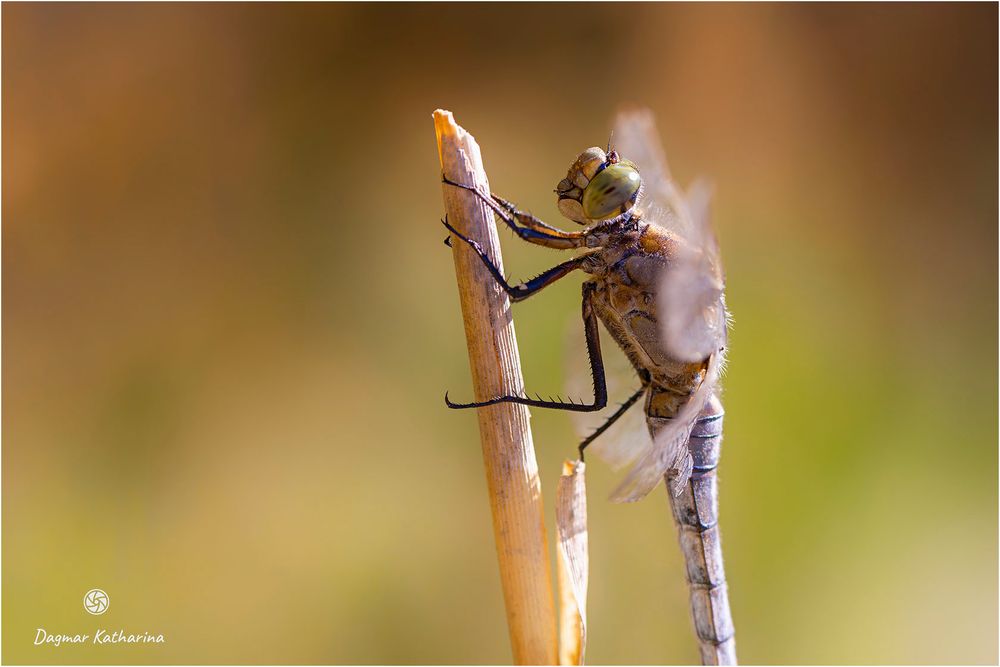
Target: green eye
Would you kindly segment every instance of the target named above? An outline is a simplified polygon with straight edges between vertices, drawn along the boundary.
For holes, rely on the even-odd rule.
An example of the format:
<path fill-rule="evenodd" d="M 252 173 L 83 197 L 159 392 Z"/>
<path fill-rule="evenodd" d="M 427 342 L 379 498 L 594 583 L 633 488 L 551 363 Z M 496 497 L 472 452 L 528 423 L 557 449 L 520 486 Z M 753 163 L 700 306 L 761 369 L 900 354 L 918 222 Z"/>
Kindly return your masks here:
<path fill-rule="evenodd" d="M 593 178 L 584 191 L 582 203 L 584 213 L 588 219 L 600 220 L 616 216 L 632 205 L 641 186 L 641 179 L 635 167 L 626 163 L 618 163 L 607 167 Z"/>

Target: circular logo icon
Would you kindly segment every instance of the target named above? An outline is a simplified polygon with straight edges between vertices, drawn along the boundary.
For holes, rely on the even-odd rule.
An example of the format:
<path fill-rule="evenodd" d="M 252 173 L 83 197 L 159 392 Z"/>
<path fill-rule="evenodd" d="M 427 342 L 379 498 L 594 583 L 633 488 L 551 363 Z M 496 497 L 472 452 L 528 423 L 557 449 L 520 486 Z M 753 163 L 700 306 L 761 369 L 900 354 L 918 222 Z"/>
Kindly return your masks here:
<path fill-rule="evenodd" d="M 109 606 L 110 600 L 108 594 L 104 591 L 96 588 L 87 592 L 83 601 L 85 610 L 92 615 L 100 615 L 105 613 Z"/>

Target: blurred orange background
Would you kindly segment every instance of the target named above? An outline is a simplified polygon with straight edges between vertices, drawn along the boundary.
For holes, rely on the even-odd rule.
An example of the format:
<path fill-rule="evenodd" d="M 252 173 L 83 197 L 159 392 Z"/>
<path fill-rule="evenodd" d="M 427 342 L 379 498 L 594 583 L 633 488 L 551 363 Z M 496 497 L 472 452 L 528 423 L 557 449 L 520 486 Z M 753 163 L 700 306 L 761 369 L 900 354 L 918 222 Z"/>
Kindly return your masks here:
<path fill-rule="evenodd" d="M 559 222 L 551 190 L 580 149 L 606 143 L 613 111 L 624 101 L 652 106 L 676 176 L 685 183 L 703 174 L 717 186 L 715 214 L 735 321 L 726 387 L 727 435 L 721 470 L 722 524 L 739 654 L 745 663 L 996 663 L 998 659 L 997 295 L 997 5 L 484 4 L 394 5 L 7 4 L 3 5 L 3 661 L 10 663 L 503 663 L 510 659 L 475 417 L 445 409 L 442 395 L 470 396 L 463 328 L 445 234 L 431 111 L 443 106 L 478 137 L 494 189 L 551 222 Z M 597 462 L 589 466 L 591 574 L 588 662 L 683 663 L 697 660 L 681 560 L 663 492 L 628 507 L 603 502 L 618 476 Z M 547 395 L 564 387 L 566 333 L 579 319 L 579 281 L 570 278 L 515 309 L 527 386 Z M 549 515 L 562 459 L 575 455 L 576 434 L 565 414 L 534 410 L 533 425 Z M 75 634 L 95 627 L 164 633 L 165 645 L 36 647 L 36 628 Z M 514 277 L 529 277 L 561 256 L 504 238 L 506 267 Z M 94 586 L 109 591 L 112 606 L 100 620 L 85 615 L 79 600 Z"/>

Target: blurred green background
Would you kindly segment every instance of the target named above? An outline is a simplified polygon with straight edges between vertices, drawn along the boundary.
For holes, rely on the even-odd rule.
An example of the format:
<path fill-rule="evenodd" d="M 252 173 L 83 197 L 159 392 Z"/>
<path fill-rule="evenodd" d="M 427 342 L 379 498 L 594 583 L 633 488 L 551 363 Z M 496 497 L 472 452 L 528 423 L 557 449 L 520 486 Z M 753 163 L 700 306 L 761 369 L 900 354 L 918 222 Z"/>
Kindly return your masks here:
<path fill-rule="evenodd" d="M 997 259 L 997 5 L 972 5 L 118 5 L 3 5 L 3 656 L 4 662 L 505 663 L 510 657 L 474 414 L 446 411 L 442 394 L 471 395 L 452 259 L 446 247 L 431 110 L 445 106 L 479 139 L 494 188 L 553 223 L 558 220 L 552 189 L 581 148 L 606 142 L 613 112 L 624 101 L 652 106 L 678 179 L 711 177 L 733 315 L 722 482 L 722 520 L 739 654 L 746 663 L 994 663 L 998 660 Z M 597 462 L 589 467 L 591 522 L 590 663 L 682 663 L 697 660 L 680 557 L 662 491 L 634 506 L 603 502 L 618 476 Z M 579 280 L 569 279 L 515 310 L 529 388 L 555 394 L 565 384 L 565 333 L 579 322 Z M 535 410 L 533 424 L 550 521 L 560 461 L 574 455 L 577 437 L 566 414 Z M 32 647 L 38 627 L 72 633 L 102 628 L 165 633 L 164 646 Z M 527 277 L 557 261 L 552 252 L 519 244 L 503 235 L 510 274 Z M 109 591 L 112 607 L 100 620 L 83 613 L 81 596 L 93 586 Z"/>

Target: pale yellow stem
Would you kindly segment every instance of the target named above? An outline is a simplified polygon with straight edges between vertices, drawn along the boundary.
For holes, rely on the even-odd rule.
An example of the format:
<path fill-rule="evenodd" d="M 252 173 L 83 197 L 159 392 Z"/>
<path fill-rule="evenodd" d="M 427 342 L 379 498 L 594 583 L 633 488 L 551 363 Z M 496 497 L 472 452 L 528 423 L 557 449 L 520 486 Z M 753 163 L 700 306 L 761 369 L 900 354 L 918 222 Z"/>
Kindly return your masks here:
<path fill-rule="evenodd" d="M 477 409 L 502 585 L 515 664 L 557 664 L 556 618 L 539 475 L 529 425 L 529 413 L 525 406 L 504 403 Z M 453 237 L 452 246 L 476 401 L 508 394 L 522 395 L 523 380 L 509 302 L 475 253 L 464 243 Z M 455 123 L 450 111 L 436 110 L 434 116 L 442 173 L 451 181 L 474 186 L 486 193 L 490 192 L 478 145 L 472 136 Z M 502 271 L 500 247 L 492 212 L 472 192 L 443 184 L 444 203 L 449 222 L 463 234 L 478 241 Z"/>

